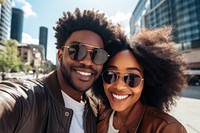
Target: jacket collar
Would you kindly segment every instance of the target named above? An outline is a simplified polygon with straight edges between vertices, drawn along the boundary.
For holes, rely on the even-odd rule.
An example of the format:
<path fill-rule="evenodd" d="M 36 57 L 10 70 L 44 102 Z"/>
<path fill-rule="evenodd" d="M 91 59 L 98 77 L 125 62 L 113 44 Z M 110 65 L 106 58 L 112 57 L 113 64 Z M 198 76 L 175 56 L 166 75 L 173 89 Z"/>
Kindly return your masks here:
<path fill-rule="evenodd" d="M 126 131 L 127 130 L 132 132 L 136 132 L 141 122 L 143 117 L 144 117 L 144 113 L 146 109 L 146 105 L 142 105 L 141 101 L 138 101 L 132 108 L 129 115 L 127 116 L 127 120 L 125 124 Z"/>
<path fill-rule="evenodd" d="M 130 112 L 127 117 L 126 121 L 123 127 L 121 127 L 120 131 L 131 132 L 135 132 L 137 131 L 139 126 L 141 122 L 143 117 L 144 117 L 144 113 L 146 109 L 146 105 L 143 105 L 139 100 L 132 108 Z M 109 109 L 105 111 L 105 112 L 100 115 L 99 119 L 100 123 L 98 125 L 99 128 L 103 127 L 107 127 L 107 128 L 104 129 L 108 129 L 108 127 L 109 119 L 112 112 L 112 110 L 110 107 Z"/>
<path fill-rule="evenodd" d="M 57 70 L 56 70 L 52 72 L 47 75 L 46 78 L 45 82 L 47 89 L 49 89 L 50 94 L 53 98 L 56 102 L 57 101 L 64 106 L 64 102 L 61 91 L 61 88 L 58 81 L 57 74 Z"/>

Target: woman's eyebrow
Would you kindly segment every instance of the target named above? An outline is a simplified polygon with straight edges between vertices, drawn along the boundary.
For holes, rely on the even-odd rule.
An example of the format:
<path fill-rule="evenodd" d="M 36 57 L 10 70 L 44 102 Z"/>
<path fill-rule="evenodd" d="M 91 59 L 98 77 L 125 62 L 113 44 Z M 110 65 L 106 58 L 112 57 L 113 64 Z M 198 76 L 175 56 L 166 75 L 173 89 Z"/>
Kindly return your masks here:
<path fill-rule="evenodd" d="M 133 67 L 129 67 L 131 68 L 127 68 L 127 70 L 136 70 L 140 72 L 141 74 L 142 72 L 139 68 Z"/>
<path fill-rule="evenodd" d="M 140 72 L 141 74 L 142 72 L 139 68 L 133 67 L 129 67 L 131 68 L 127 68 L 127 70 L 136 70 Z M 106 68 L 109 69 L 117 69 L 117 67 L 112 65 L 110 65 Z"/>

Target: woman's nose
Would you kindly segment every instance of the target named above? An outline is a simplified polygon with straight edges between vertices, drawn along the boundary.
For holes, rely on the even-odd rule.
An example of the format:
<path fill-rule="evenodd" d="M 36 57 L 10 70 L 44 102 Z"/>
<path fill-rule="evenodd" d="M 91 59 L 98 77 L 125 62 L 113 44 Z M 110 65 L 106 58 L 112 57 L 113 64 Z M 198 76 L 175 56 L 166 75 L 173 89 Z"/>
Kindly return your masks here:
<path fill-rule="evenodd" d="M 119 79 L 116 81 L 115 86 L 116 84 L 116 89 L 120 90 L 127 89 L 127 85 L 126 84 L 120 76 Z"/>

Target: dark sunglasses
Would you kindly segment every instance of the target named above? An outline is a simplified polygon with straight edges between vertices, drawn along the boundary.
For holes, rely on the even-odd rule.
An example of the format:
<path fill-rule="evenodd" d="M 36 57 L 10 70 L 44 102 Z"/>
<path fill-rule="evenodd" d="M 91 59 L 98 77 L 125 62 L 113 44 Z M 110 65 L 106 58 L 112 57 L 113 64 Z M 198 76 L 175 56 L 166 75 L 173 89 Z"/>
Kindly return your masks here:
<path fill-rule="evenodd" d="M 143 80 L 144 80 L 142 77 L 137 74 L 133 73 L 125 73 L 123 76 L 123 80 L 126 84 L 128 86 L 132 88 L 134 88 L 140 85 L 142 81 Z M 107 70 L 102 73 L 102 78 L 104 82 L 108 84 L 112 84 L 116 82 L 119 78 L 119 74 L 117 72 L 109 70 Z"/>
<path fill-rule="evenodd" d="M 94 48 L 93 50 L 89 50 L 88 51 L 86 46 L 78 42 L 72 42 L 70 46 L 64 46 L 61 48 L 67 48 L 68 50 L 69 55 L 72 60 L 74 60 L 78 61 L 82 60 L 87 56 L 87 52 L 89 51 L 90 53 L 90 55 L 92 62 L 98 65 L 104 64 L 107 60 L 109 56 L 107 52 L 101 48 Z"/>

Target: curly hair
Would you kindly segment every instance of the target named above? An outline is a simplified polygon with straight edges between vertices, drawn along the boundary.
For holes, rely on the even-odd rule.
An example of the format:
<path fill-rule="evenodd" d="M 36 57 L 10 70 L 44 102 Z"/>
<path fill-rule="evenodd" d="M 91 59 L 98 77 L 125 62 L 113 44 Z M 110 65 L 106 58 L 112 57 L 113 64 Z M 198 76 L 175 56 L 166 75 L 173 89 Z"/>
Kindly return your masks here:
<path fill-rule="evenodd" d="M 186 63 L 183 54 L 175 48 L 175 45 L 171 37 L 172 27 L 168 26 L 168 27 L 159 28 L 151 30 L 146 29 L 142 29 L 139 33 L 132 36 L 130 44 L 126 41 L 122 40 L 118 42 L 118 45 L 109 45 L 116 47 L 110 49 L 113 49 L 109 51 L 110 56 L 109 60 L 105 64 L 103 70 L 105 70 L 110 59 L 117 53 L 121 51 L 126 49 L 130 50 L 137 60 L 143 69 L 144 79 L 144 86 L 142 94 L 140 100 L 147 105 L 155 107 L 164 111 L 170 111 L 171 105 L 176 105 L 176 99 L 182 94 L 181 92 L 184 87 L 186 87 L 186 76 L 183 74 L 186 69 Z M 96 96 L 100 98 L 106 107 L 110 106 L 107 98 L 104 91 L 103 86 L 103 82 L 100 77 L 96 82 L 97 82 L 93 90 Z"/>
<path fill-rule="evenodd" d="M 158 108 L 164 111 L 170 111 L 171 105 L 176 105 L 176 100 L 181 94 L 182 89 L 186 87 L 186 77 L 184 73 L 187 65 L 185 61 L 184 57 L 182 53 L 176 49 L 175 44 L 172 40 L 172 26 L 168 26 L 151 30 L 145 29 L 142 30 L 131 38 L 134 42 L 132 46 L 133 52 L 139 63 L 143 67 L 144 79 L 145 79 L 143 93 L 142 91 L 142 96 L 146 101 L 147 105 L 153 106 Z"/>
<path fill-rule="evenodd" d="M 96 12 L 93 8 L 93 10 L 85 10 L 81 12 L 78 7 L 76 9 L 73 14 L 72 12 L 63 13 L 64 16 L 60 18 L 59 19 L 57 22 L 57 26 L 52 28 L 56 31 L 55 36 L 56 40 L 57 38 L 56 48 L 59 49 L 64 45 L 66 41 L 70 36 L 73 32 L 80 30 L 90 30 L 96 33 L 102 37 L 100 38 L 102 38 L 105 48 L 107 44 L 111 39 L 115 38 L 115 33 L 117 32 L 114 32 L 115 27 L 111 22 L 111 21 L 107 19 L 104 13 L 101 13 L 97 10 Z"/>

